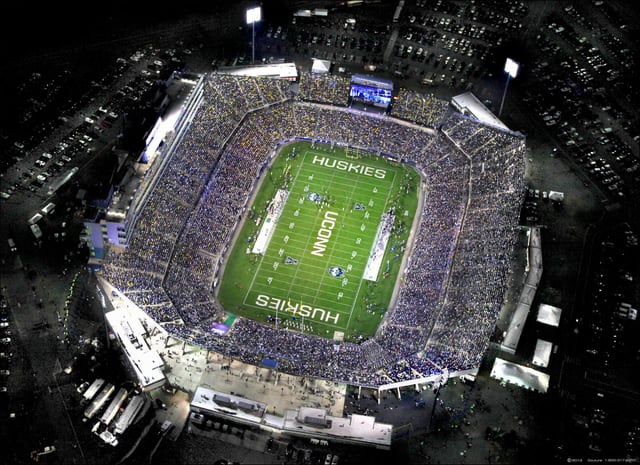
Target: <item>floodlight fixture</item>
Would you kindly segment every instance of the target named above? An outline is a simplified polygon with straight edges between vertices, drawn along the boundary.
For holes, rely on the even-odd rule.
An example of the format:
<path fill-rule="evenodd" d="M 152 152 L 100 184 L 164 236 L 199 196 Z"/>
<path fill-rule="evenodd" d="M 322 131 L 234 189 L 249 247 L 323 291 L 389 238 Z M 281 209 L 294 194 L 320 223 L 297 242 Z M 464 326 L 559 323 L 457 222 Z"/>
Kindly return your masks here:
<path fill-rule="evenodd" d="M 257 6 L 257 7 L 250 8 L 246 10 L 246 20 L 247 24 L 252 24 L 252 65 L 255 61 L 255 23 L 261 21 L 261 7 Z"/>
<path fill-rule="evenodd" d="M 517 75 L 519 68 L 519 63 L 518 63 L 513 60 L 509 58 L 507 58 L 505 64 L 504 71 L 512 78 L 518 77 L 517 76 Z"/>
<path fill-rule="evenodd" d="M 247 24 L 253 24 L 257 22 L 261 21 L 261 7 L 257 7 L 251 8 L 246 11 L 246 18 Z"/>
<path fill-rule="evenodd" d="M 519 67 L 519 63 L 507 57 L 504 68 L 504 72 L 507 74 L 507 78 L 506 82 L 498 115 L 500 118 L 502 111 L 510 79 L 516 77 L 518 73 Z"/>

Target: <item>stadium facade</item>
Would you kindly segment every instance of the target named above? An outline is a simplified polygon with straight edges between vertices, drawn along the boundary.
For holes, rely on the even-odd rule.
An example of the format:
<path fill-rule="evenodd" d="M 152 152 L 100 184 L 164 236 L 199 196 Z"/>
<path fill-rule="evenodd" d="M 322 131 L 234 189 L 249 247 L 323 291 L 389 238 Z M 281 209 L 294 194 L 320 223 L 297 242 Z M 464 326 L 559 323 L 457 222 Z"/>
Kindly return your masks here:
<path fill-rule="evenodd" d="M 521 134 L 471 119 L 435 97 L 400 88 L 385 115 L 349 108 L 350 82 L 346 77 L 302 73 L 297 84 L 279 79 L 221 74 L 199 75 L 175 123 L 155 152 L 157 167 L 151 171 L 126 218 L 127 248 L 110 250 L 98 275 L 149 317 L 142 322 L 150 332 L 162 331 L 171 337 L 242 362 L 260 366 L 268 359 L 280 372 L 384 390 L 477 371 L 486 350 L 498 316 L 509 277 L 523 199 L 525 139 Z M 374 337 L 358 343 L 335 341 L 294 331 L 277 330 L 271 325 L 243 318 L 232 319 L 215 299 L 215 283 L 254 189 L 280 146 L 298 140 L 338 144 L 412 164 L 423 178 L 422 207 L 405 267 L 399 275 L 397 296 Z"/>

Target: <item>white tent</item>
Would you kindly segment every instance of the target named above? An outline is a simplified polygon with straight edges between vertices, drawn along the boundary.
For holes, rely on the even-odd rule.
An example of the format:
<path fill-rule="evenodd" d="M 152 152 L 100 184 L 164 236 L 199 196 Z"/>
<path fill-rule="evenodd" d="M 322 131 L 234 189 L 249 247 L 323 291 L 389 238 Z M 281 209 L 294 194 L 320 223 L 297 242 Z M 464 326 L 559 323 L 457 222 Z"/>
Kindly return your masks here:
<path fill-rule="evenodd" d="M 540 339 L 538 339 L 536 345 L 532 362 L 535 365 L 545 368 L 548 366 L 553 346 L 551 342 Z"/>
<path fill-rule="evenodd" d="M 330 69 L 331 63 L 331 61 L 327 60 L 323 60 L 315 58 L 313 58 L 313 62 L 311 71 L 314 73 L 321 74 L 328 73 Z"/>
<path fill-rule="evenodd" d="M 560 326 L 559 325 L 562 312 L 561 308 L 556 307 L 546 304 L 541 303 L 538 308 L 537 321 L 541 323 L 556 327 Z"/>

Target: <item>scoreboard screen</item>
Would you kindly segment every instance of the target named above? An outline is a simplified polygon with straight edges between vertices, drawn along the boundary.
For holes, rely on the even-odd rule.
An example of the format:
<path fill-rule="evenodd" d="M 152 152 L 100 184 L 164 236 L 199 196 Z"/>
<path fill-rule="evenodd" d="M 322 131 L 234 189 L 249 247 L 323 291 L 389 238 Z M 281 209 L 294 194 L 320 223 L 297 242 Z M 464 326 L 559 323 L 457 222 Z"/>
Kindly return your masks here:
<path fill-rule="evenodd" d="M 382 78 L 360 74 L 352 75 L 350 90 L 350 99 L 354 101 L 379 107 L 386 108 L 391 104 L 393 89 L 393 82 Z"/>
<path fill-rule="evenodd" d="M 352 84 L 350 90 L 350 97 L 355 100 L 385 108 L 389 106 L 391 102 L 392 93 L 391 90 L 356 84 Z"/>

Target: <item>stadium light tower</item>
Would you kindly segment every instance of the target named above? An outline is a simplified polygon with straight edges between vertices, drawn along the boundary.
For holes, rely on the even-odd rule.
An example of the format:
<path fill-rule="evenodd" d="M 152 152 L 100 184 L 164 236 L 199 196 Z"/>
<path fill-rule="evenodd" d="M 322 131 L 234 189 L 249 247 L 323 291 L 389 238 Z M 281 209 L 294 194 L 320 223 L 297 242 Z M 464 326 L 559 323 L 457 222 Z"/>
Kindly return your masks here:
<path fill-rule="evenodd" d="M 502 116 L 501 115 L 508 87 L 509 82 L 511 78 L 515 78 L 517 75 L 519 67 L 519 63 L 518 63 L 511 59 L 507 58 L 505 63 L 504 70 L 507 74 L 507 79 L 499 111 L 498 117 Z"/>
<path fill-rule="evenodd" d="M 246 20 L 247 24 L 252 24 L 252 65 L 255 60 L 255 23 L 261 21 L 261 9 L 259 6 L 257 7 L 250 8 L 246 10 Z"/>

